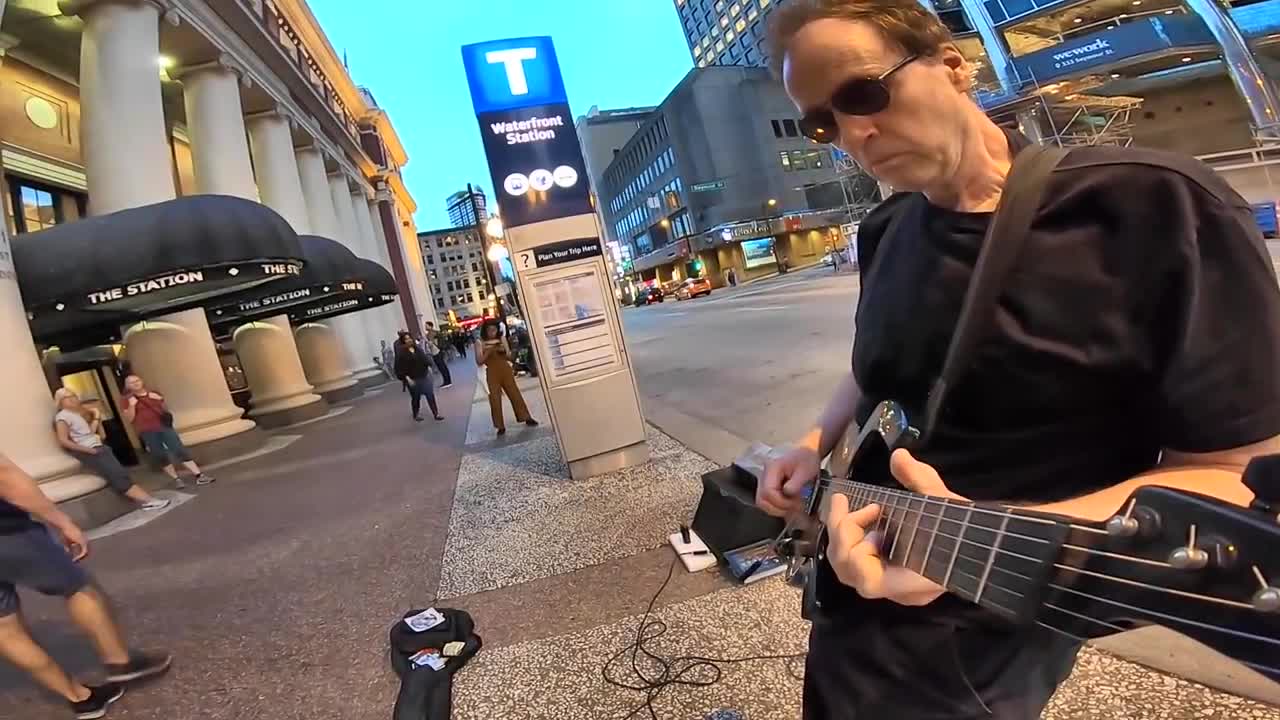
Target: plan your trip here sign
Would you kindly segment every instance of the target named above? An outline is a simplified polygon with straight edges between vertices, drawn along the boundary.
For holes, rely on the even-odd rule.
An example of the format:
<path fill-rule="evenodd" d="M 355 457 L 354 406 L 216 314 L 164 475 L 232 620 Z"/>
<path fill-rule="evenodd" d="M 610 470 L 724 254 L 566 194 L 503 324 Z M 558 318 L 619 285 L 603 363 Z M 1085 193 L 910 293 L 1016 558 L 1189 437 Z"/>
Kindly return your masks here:
<path fill-rule="evenodd" d="M 563 217 L 591 213 L 590 190 L 583 157 L 550 37 L 531 37 L 491 41 L 462 47 L 464 65 L 499 207 L 506 226 L 513 227 Z"/>

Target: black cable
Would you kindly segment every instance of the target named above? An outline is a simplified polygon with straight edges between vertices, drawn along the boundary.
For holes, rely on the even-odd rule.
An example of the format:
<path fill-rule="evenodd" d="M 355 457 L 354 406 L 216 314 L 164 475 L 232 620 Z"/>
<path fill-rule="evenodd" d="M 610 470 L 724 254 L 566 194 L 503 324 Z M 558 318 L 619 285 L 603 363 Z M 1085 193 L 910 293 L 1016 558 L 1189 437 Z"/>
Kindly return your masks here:
<path fill-rule="evenodd" d="M 665 579 L 651 598 L 637 627 L 635 640 L 614 654 L 601 668 L 604 681 L 619 688 L 645 693 L 645 700 L 621 720 L 629 720 L 642 711 L 647 709 L 650 720 L 658 720 L 657 712 L 653 704 L 664 689 L 673 686 L 708 687 L 721 680 L 722 671 L 719 665 L 771 660 L 793 661 L 804 658 L 805 653 L 760 655 L 737 658 L 718 658 L 693 655 L 664 658 L 650 651 L 645 645 L 665 634 L 669 628 L 661 619 L 649 620 L 657 600 L 671 580 L 678 558 L 673 558 Z M 630 652 L 632 673 L 641 681 L 638 685 L 614 678 L 611 673 L 614 664 Z M 647 677 L 640 667 L 641 654 L 661 670 L 655 677 Z M 788 674 L 796 680 L 803 679 L 793 669 L 791 661 L 787 665 Z M 699 672 L 703 675 L 689 677 Z"/>

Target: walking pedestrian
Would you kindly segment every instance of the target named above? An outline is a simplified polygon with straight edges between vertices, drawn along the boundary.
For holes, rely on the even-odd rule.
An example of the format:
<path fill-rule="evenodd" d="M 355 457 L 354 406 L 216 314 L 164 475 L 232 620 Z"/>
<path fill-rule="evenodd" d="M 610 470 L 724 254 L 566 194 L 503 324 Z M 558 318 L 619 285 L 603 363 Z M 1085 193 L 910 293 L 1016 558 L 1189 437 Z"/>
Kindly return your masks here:
<path fill-rule="evenodd" d="M 379 364 L 382 369 L 389 379 L 395 379 L 394 366 L 394 351 L 390 344 L 385 340 L 381 340 Z"/>
<path fill-rule="evenodd" d="M 55 409 L 54 423 L 55 433 L 59 444 L 91 471 L 106 480 L 109 487 L 136 503 L 143 509 L 150 511 L 159 510 L 169 506 L 171 501 L 157 498 L 133 482 L 128 471 L 120 462 L 111 447 L 104 445 L 101 419 L 90 412 L 75 392 L 67 388 L 60 388 L 54 393 Z"/>
<path fill-rule="evenodd" d="M 451 374 L 447 362 L 445 337 L 436 330 L 433 322 L 427 320 L 425 324 L 424 345 L 423 349 L 431 356 L 442 377 L 441 390 L 452 386 Z"/>
<path fill-rule="evenodd" d="M 161 674 L 171 666 L 171 656 L 166 653 L 147 653 L 130 650 L 102 593 L 93 586 L 92 577 L 77 563 L 88 555 L 89 545 L 81 529 L 42 492 L 34 480 L 0 453 L 0 655 L 41 685 L 64 699 L 78 720 L 91 720 L 105 716 L 107 707 L 123 695 L 127 683 Z M 30 636 L 21 616 L 17 585 L 65 599 L 69 617 L 91 639 L 106 670 L 106 683 L 92 687 L 74 679 Z"/>
<path fill-rule="evenodd" d="M 161 470 L 174 481 L 176 487 L 182 488 L 186 485 L 178 473 L 177 465 L 181 464 L 194 478 L 197 485 L 208 485 L 216 480 L 203 472 L 193 460 L 173 425 L 173 416 L 169 411 L 161 394 L 147 388 L 140 375 L 132 374 L 125 378 L 125 406 L 122 413 L 133 425 L 148 452 L 157 463 L 164 463 Z"/>
<path fill-rule="evenodd" d="M 513 408 L 517 421 L 533 427 L 539 424 L 530 414 L 524 399 L 517 384 L 511 362 L 511 351 L 501 332 L 498 321 L 490 319 L 481 326 L 481 340 L 476 344 L 475 351 L 476 365 L 486 367 L 486 377 L 492 421 L 498 436 L 504 435 L 506 431 L 504 414 L 501 394 L 505 393 Z"/>
<path fill-rule="evenodd" d="M 412 418 L 420 423 L 423 419 L 420 414 L 421 399 L 425 396 L 429 407 L 436 421 L 444 420 L 439 412 L 432 382 L 431 371 L 433 360 L 410 334 L 404 333 L 399 340 L 396 356 L 396 373 L 408 387 L 410 394 Z"/>
<path fill-rule="evenodd" d="M 453 334 L 453 341 L 461 358 L 466 356 L 466 350 L 471 341 L 470 333 L 463 329 L 456 329 Z"/>

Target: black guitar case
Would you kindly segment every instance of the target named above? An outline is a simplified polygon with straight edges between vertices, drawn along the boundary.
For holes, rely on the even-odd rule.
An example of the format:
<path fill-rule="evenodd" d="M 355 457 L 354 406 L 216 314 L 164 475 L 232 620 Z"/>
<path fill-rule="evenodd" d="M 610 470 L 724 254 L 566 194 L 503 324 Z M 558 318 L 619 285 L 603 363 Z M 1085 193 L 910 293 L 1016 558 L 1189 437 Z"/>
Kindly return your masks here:
<path fill-rule="evenodd" d="M 451 717 L 453 676 L 482 648 L 482 638 L 475 633 L 474 621 L 464 610 L 436 608 L 445 618 L 445 622 L 424 632 L 415 632 L 403 619 L 396 622 L 390 630 L 390 658 L 393 669 L 401 679 L 401 686 L 393 711 L 393 720 L 447 720 Z M 457 656 L 447 658 L 446 666 L 437 671 L 429 667 L 414 667 L 409 658 L 419 651 L 430 647 L 441 651 L 449 642 L 464 642 L 463 648 Z M 404 614 L 405 618 L 418 614 L 425 609 L 413 609 Z"/>

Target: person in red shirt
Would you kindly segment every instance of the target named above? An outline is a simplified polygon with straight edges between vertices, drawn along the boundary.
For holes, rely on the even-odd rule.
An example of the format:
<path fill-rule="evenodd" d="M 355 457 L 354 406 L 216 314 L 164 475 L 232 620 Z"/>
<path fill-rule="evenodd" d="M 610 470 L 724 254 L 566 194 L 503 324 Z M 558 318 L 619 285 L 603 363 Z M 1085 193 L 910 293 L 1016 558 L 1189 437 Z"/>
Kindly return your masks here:
<path fill-rule="evenodd" d="M 190 454 L 172 424 L 172 417 L 161 394 L 147 388 L 139 375 L 128 375 L 125 380 L 124 417 L 133 424 L 147 450 L 158 463 L 162 463 L 163 471 L 174 480 L 176 487 L 185 487 L 177 469 L 177 464 L 181 463 L 194 477 L 197 485 L 204 485 L 214 482 L 213 478 L 204 473 L 192 459 Z"/>

